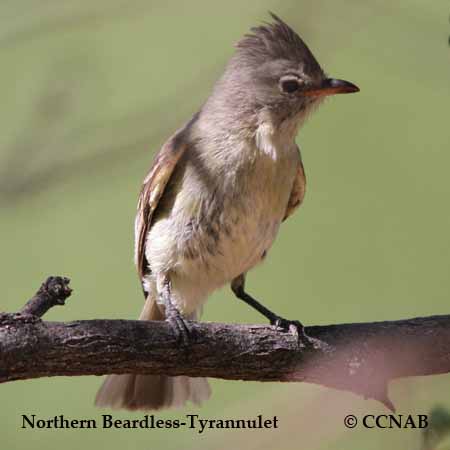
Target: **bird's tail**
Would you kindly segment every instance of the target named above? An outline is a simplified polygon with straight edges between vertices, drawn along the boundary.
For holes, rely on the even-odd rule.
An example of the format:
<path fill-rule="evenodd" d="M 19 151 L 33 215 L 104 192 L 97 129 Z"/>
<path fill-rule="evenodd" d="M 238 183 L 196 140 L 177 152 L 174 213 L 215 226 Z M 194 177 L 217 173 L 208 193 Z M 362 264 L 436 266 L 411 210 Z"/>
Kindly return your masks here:
<path fill-rule="evenodd" d="M 124 375 L 108 375 L 97 394 L 95 402 L 96 406 L 117 409 L 140 410 L 152 410 L 181 407 L 189 400 L 198 405 L 210 397 L 210 388 L 206 378 L 192 378 L 184 376 L 171 377 L 162 375 L 142 375 L 126 374 Z M 148 297 L 138 320 L 165 320 L 164 314 L 159 308 L 155 300 Z"/>

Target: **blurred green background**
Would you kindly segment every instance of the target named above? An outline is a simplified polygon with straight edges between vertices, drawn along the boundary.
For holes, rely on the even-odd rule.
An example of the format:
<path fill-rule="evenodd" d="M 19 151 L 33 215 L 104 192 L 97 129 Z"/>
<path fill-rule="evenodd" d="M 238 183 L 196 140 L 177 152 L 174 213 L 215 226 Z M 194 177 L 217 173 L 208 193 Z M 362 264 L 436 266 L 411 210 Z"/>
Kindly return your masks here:
<path fill-rule="evenodd" d="M 74 295 L 66 307 L 50 310 L 48 320 L 138 317 L 143 301 L 133 262 L 133 222 L 138 191 L 155 152 L 173 130 L 185 122 L 204 101 L 233 50 L 233 45 L 250 27 L 268 19 L 269 8 L 286 20 L 304 37 L 328 73 L 355 82 L 362 89 L 360 94 L 329 99 L 298 135 L 308 178 L 308 190 L 304 206 L 285 225 L 266 262 L 248 277 L 249 290 L 282 315 L 313 324 L 381 320 L 449 313 L 450 267 L 450 135 L 449 128 L 450 91 L 449 4 L 447 0 L 389 0 L 213 1 L 100 0 L 73 2 L 57 0 L 3 0 L 0 5 L 1 100 L 0 105 L 0 222 L 1 229 L 3 310 L 17 311 L 50 273 L 71 276 Z M 204 407 L 159 414 L 164 418 L 194 412 L 210 418 L 245 418 L 260 414 L 279 417 L 280 429 L 262 431 L 211 430 L 199 435 L 190 430 L 22 430 L 20 414 L 35 414 L 43 418 L 61 414 L 75 418 L 100 417 L 101 412 L 93 407 L 93 398 L 101 380 L 93 377 L 43 379 L 0 385 L 0 449 L 98 448 L 225 449 L 231 445 L 253 449 L 338 449 L 419 448 L 421 436 L 418 430 L 346 430 L 342 422 L 345 414 L 384 413 L 382 406 L 350 394 L 303 384 L 269 384 L 212 380 L 213 397 Z M 397 381 L 389 388 L 399 413 L 425 413 L 437 403 L 450 408 L 450 375 Z M 261 323 L 261 318 L 224 289 L 213 296 L 205 309 L 204 321 Z M 116 418 L 134 418 L 142 414 L 117 412 Z"/>

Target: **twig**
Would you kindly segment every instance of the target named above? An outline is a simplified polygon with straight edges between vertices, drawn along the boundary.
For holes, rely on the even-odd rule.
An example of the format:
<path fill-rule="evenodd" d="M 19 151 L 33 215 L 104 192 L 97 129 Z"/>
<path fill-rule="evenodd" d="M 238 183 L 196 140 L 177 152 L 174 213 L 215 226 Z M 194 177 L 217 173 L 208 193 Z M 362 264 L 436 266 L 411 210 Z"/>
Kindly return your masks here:
<path fill-rule="evenodd" d="M 71 295 L 72 289 L 68 287 L 70 280 L 68 277 L 52 276 L 47 279 L 41 286 L 34 296 L 27 302 L 20 312 L 20 314 L 41 317 L 52 307 L 58 305 L 64 305 L 66 299 Z"/>
<path fill-rule="evenodd" d="M 140 373 L 213 377 L 234 380 L 281 381 L 302 381 L 350 391 L 379 401 L 391 409 L 395 409 L 387 394 L 388 381 L 401 377 L 450 373 L 450 315 L 435 316 L 395 321 L 306 327 L 306 332 L 317 344 L 305 346 L 294 334 L 268 326 L 191 322 L 191 342 L 188 348 L 181 346 L 168 323 L 119 320 L 93 320 L 64 323 L 42 321 L 40 317 L 52 306 L 63 303 L 70 293 L 67 278 L 55 277 L 49 279 L 19 314 L 0 314 L 0 382 L 49 376 L 98 375 L 116 373 Z"/>

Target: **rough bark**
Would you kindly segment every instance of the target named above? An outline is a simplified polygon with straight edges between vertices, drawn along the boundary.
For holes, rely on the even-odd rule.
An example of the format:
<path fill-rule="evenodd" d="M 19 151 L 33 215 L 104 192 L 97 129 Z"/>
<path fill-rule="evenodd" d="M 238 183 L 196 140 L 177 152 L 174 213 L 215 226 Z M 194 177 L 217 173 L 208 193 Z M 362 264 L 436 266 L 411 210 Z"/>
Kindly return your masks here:
<path fill-rule="evenodd" d="M 181 345 L 168 322 L 146 322 L 122 320 L 90 320 L 65 323 L 43 321 L 40 317 L 52 306 L 63 303 L 70 294 L 67 278 L 50 277 L 19 314 L 0 313 L 0 382 L 51 376 L 98 375 L 116 373 L 143 373 L 215 377 L 225 379 L 292 382 L 297 381 L 313 383 L 354 392 L 381 401 L 390 409 L 394 408 L 387 395 L 387 385 L 390 380 L 401 377 L 450 373 L 450 316 L 434 316 L 387 322 L 357 323 L 306 327 L 306 334 L 312 338 L 309 343 L 299 338 L 292 330 L 288 332 L 270 326 L 211 323 L 190 323 L 190 342 L 188 347 Z"/>

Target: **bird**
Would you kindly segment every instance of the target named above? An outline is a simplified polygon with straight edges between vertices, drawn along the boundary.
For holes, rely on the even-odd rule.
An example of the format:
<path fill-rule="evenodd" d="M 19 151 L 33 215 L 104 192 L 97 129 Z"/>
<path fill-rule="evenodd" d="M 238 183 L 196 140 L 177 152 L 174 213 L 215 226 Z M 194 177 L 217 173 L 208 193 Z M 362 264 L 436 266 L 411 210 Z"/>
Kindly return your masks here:
<path fill-rule="evenodd" d="M 306 44 L 290 26 L 275 14 L 271 13 L 271 20 L 254 27 L 237 42 L 235 51 L 206 101 L 194 115 L 164 143 L 154 159 L 140 191 L 135 224 L 135 261 L 146 301 L 139 320 L 167 320 L 179 338 L 180 345 L 189 345 L 189 321 L 197 320 L 210 293 L 228 284 L 237 298 L 252 306 L 282 332 L 294 326 L 300 336 L 305 336 L 301 322 L 283 319 L 246 292 L 246 273 L 265 259 L 280 229 L 281 224 L 297 210 L 305 197 L 306 181 L 300 150 L 295 141 L 298 132 L 308 116 L 330 95 L 359 92 L 359 88 L 353 83 L 327 76 Z M 182 376 L 115 374 L 108 376 L 97 393 L 96 406 L 132 410 L 155 410 L 183 406 L 189 401 L 198 406 L 207 399 L 211 392 L 207 379 Z"/>

